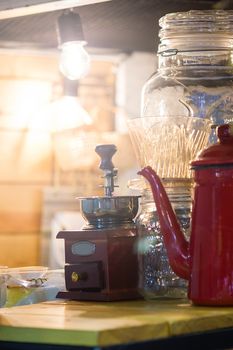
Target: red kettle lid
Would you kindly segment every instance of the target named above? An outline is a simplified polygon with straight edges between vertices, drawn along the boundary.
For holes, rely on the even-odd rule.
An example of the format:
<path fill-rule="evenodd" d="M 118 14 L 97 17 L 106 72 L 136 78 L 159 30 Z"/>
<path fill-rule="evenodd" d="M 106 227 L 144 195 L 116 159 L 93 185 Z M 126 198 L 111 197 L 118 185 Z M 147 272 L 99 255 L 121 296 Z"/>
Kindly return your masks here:
<path fill-rule="evenodd" d="M 225 124 L 218 127 L 217 131 L 218 139 L 219 139 L 217 143 L 210 146 L 201 151 L 198 155 L 196 160 L 192 161 L 191 164 L 192 167 L 200 166 L 217 165 L 233 164 L 233 124 Z"/>

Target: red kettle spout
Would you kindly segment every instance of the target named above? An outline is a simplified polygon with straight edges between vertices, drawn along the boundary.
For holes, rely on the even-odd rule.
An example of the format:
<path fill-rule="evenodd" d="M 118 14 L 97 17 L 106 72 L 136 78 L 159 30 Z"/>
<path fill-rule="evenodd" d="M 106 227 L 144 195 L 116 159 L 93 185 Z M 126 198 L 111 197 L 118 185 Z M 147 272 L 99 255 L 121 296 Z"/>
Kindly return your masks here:
<path fill-rule="evenodd" d="M 162 235 L 163 233 L 164 243 L 167 251 L 169 262 L 174 272 L 180 277 L 185 279 L 189 279 L 190 270 L 189 267 L 189 245 L 184 236 L 172 207 L 165 190 L 159 177 L 156 173 L 151 167 L 147 166 L 137 173 L 144 176 L 150 184 L 156 206 L 160 224 Z"/>

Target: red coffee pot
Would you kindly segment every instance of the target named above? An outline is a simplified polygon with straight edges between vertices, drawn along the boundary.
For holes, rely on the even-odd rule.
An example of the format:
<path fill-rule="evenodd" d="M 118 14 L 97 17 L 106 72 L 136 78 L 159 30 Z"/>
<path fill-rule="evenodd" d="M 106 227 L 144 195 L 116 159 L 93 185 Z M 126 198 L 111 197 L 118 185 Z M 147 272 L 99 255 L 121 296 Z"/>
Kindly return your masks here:
<path fill-rule="evenodd" d="M 151 167 L 145 167 L 139 173 L 149 181 L 152 191 L 168 256 L 171 267 L 178 276 L 189 280 L 189 285 L 188 296 L 193 303 L 201 305 L 233 305 L 233 125 L 221 125 L 218 129 L 218 134 L 219 142 L 203 150 L 199 155 L 197 159 L 191 162 L 191 166 L 194 171 L 194 181 L 195 179 L 192 212 L 190 244 L 187 242 L 182 232 L 167 195 L 159 177 Z"/>

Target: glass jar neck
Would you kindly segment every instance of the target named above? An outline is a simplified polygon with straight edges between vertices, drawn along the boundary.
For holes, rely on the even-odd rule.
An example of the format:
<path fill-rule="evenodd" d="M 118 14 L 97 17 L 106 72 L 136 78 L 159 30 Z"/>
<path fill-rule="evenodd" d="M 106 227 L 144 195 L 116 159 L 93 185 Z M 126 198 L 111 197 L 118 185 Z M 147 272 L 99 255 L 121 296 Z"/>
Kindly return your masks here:
<path fill-rule="evenodd" d="M 191 199 L 192 187 L 193 181 L 189 179 L 163 179 L 163 184 L 169 199 L 172 205 L 176 207 L 180 205 L 180 204 L 184 205 L 186 204 L 187 206 L 191 204 Z M 150 188 L 144 188 L 142 192 L 142 208 L 153 207 L 155 206 L 152 192 Z"/>
<path fill-rule="evenodd" d="M 190 49 L 190 51 L 180 51 L 177 49 L 171 49 L 165 53 L 158 54 L 159 57 L 158 62 L 158 68 L 160 72 L 170 72 L 170 74 L 178 74 L 179 71 L 186 71 L 193 70 L 195 75 L 195 69 L 197 75 L 202 74 L 201 72 L 205 71 L 209 74 L 213 73 L 214 76 L 219 75 L 227 75 L 232 74 L 233 70 L 233 51 L 227 50 L 210 50 L 194 51 Z"/>

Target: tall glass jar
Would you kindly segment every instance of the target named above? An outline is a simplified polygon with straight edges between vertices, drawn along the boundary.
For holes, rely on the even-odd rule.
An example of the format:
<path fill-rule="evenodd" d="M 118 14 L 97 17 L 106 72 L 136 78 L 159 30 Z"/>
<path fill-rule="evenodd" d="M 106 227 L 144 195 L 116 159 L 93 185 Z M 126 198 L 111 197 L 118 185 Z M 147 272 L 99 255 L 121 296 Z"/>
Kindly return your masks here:
<path fill-rule="evenodd" d="M 228 122 L 232 120 L 233 100 L 233 41 L 232 37 L 233 29 L 233 11 L 215 10 L 192 11 L 168 14 L 161 18 L 159 22 L 161 29 L 159 33 L 160 41 L 158 52 L 158 70 L 145 84 L 142 91 L 141 116 L 162 116 L 185 115 L 211 119 L 213 126 Z M 215 142 L 214 126 L 210 140 Z"/>
<path fill-rule="evenodd" d="M 180 278 L 172 271 L 169 262 L 166 249 L 164 245 L 163 238 L 157 214 L 156 207 L 154 203 L 152 193 L 150 189 L 144 189 L 142 195 L 141 212 L 136 221 L 136 224 L 138 232 L 138 250 L 139 272 L 139 290 L 145 299 L 170 298 L 184 298 L 187 294 L 187 281 Z M 181 227 L 188 241 L 189 239 L 190 217 L 191 206 L 190 195 L 190 187 L 186 187 L 181 181 L 176 181 L 175 185 L 167 182 L 164 183 L 168 195 Z"/>

